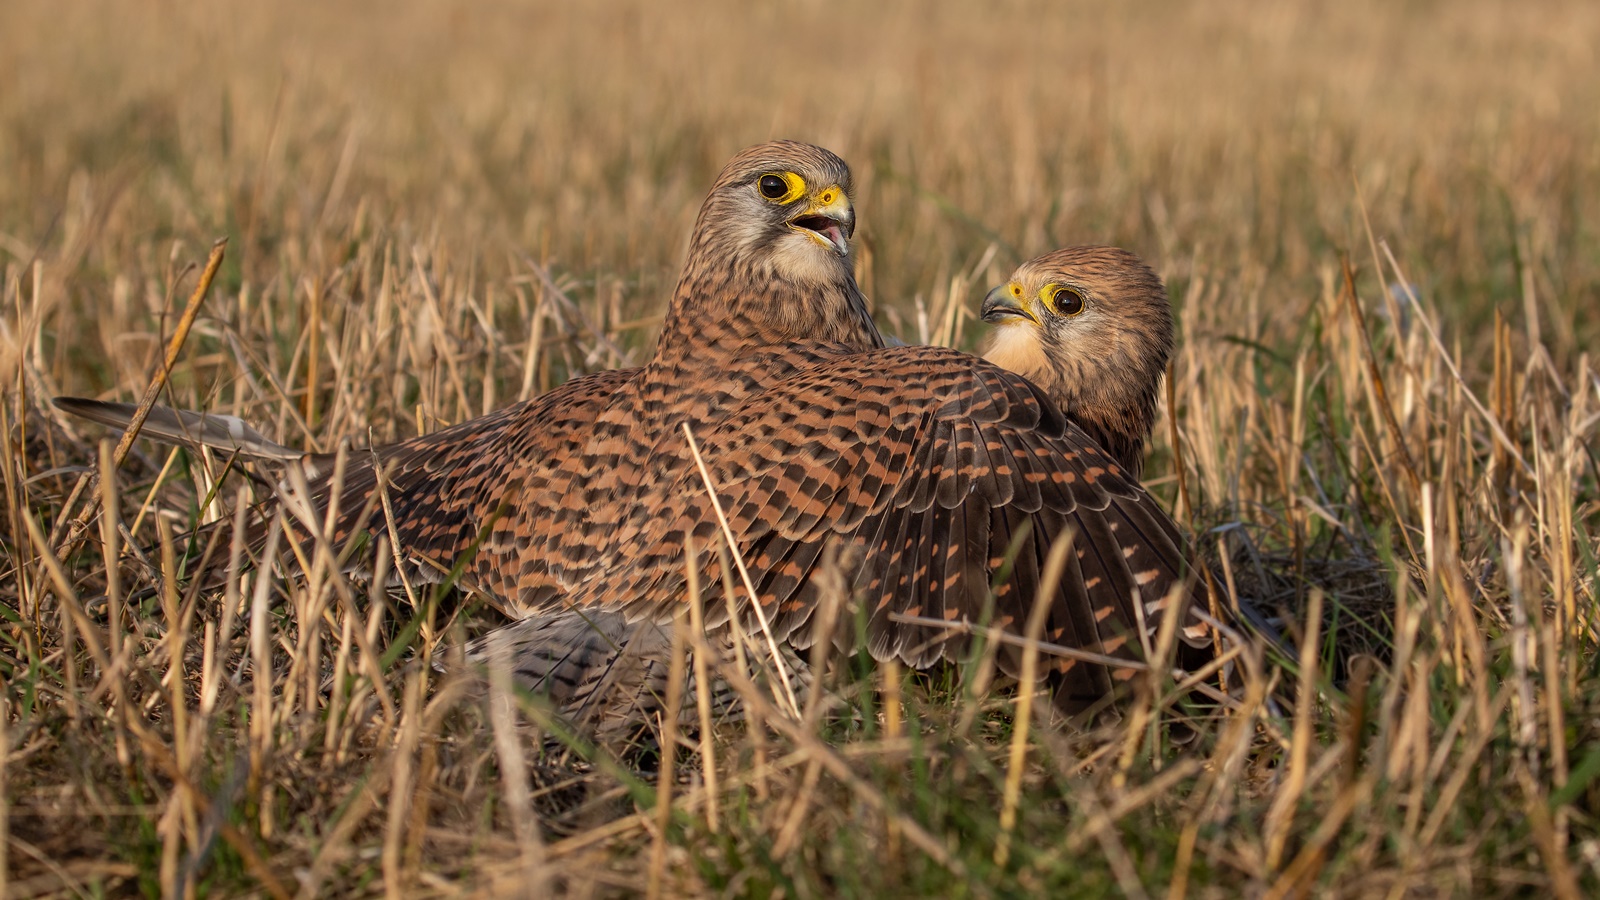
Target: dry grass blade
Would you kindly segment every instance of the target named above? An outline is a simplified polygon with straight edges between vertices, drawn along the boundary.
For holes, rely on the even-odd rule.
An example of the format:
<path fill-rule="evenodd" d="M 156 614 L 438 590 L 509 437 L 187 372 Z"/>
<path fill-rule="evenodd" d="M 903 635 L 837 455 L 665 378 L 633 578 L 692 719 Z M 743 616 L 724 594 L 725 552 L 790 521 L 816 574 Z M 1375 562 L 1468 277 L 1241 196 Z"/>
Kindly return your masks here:
<path fill-rule="evenodd" d="M 720 528 L 750 601 L 750 608 L 754 611 L 766 642 L 775 669 L 778 673 L 788 713 L 797 719 L 802 715 L 793 686 L 792 677 L 780 651 L 761 602 L 740 552 L 739 547 L 722 507 L 717 491 L 688 424 L 684 423 L 683 432 L 718 521 Z"/>
<path fill-rule="evenodd" d="M 1401 278 L 1400 285 L 1416 317 L 1427 333 L 1436 351 L 1438 359 L 1446 366 L 1464 396 L 1474 407 L 1487 427 L 1499 443 L 1526 474 L 1535 477 L 1536 473 L 1516 445 L 1505 432 L 1501 425 L 1467 385 L 1452 355 L 1445 346 L 1431 320 L 1418 301 L 1413 288 Z M 1388 263 L 1397 276 L 1403 275 L 1386 241 L 1379 242 Z"/>
<path fill-rule="evenodd" d="M 828 654 L 833 646 L 833 635 L 839 610 L 846 600 L 843 584 L 844 577 L 836 559 L 830 554 L 819 577 L 824 580 L 824 591 L 814 620 L 810 664 L 814 679 L 826 671 Z M 814 794 L 814 789 L 821 772 L 821 760 L 810 759 L 785 820 L 773 845 L 773 854 L 780 858 L 786 857 L 799 840 Z M 893 737 L 898 737 L 900 728 L 900 711 L 898 691 L 899 669 L 892 659 L 881 666 L 881 674 L 885 682 L 886 732 Z M 824 691 L 819 681 L 813 681 L 806 703 L 803 724 L 808 731 L 815 731 L 824 703 Z"/>
<path fill-rule="evenodd" d="M 802 723 L 779 713 L 766 699 L 758 687 L 741 671 L 726 667 L 720 670 L 744 702 L 757 708 L 770 724 L 818 762 L 834 777 L 850 788 L 856 797 L 878 812 L 893 819 L 909 840 L 932 859 L 958 876 L 964 874 L 965 866 L 951 855 L 936 839 L 919 825 L 896 812 L 879 790 L 852 771 L 850 766 L 836 752 L 807 731 Z M 710 646 L 701 635 L 695 634 L 695 653 L 710 653 Z"/>
<path fill-rule="evenodd" d="M 9 769 L 10 743 L 8 733 L 8 716 L 0 714 L 0 896 L 10 896 L 9 890 L 10 870 L 8 858 L 11 837 L 10 832 L 11 808 L 8 773 Z"/>
<path fill-rule="evenodd" d="M 667 687 L 667 706 L 660 724 L 662 739 L 662 751 L 661 776 L 658 780 L 654 823 L 655 831 L 652 843 L 647 897 L 656 898 L 661 896 L 667 852 L 667 836 L 671 823 L 679 719 L 685 683 L 686 661 L 685 631 L 688 626 L 688 612 L 680 612 L 673 626 Z"/>
<path fill-rule="evenodd" d="M 1000 830 L 994 854 L 995 865 L 1004 867 L 1009 859 L 1012 832 L 1015 827 L 1018 801 L 1021 789 L 1029 731 L 1032 726 L 1032 708 L 1038 689 L 1038 665 L 1039 643 L 1050 606 L 1054 602 L 1067 559 L 1074 543 L 1074 536 L 1070 531 L 1055 540 L 1047 557 L 1043 575 L 1030 613 L 1026 621 L 1017 700 L 999 822 Z"/>
<path fill-rule="evenodd" d="M 1300 676 L 1296 691 L 1296 703 L 1293 736 L 1285 785 L 1278 793 L 1267 818 L 1267 867 L 1277 869 L 1286 845 L 1292 818 L 1307 779 L 1308 761 L 1312 743 L 1313 711 L 1320 685 L 1318 672 L 1323 596 L 1320 590 L 1313 589 L 1307 613 L 1307 623 L 1301 646 Z"/>
<path fill-rule="evenodd" d="M 982 635 L 988 642 L 1033 649 L 1050 655 L 1118 669 L 1142 672 L 1150 670 L 1149 662 L 1141 660 L 1114 656 L 1039 640 L 1030 641 L 1026 638 L 993 626 L 979 626 L 969 622 L 953 621 L 895 613 L 890 613 L 891 621 L 939 629 L 952 633 Z"/>
<path fill-rule="evenodd" d="M 1540 852 L 1550 876 L 1551 886 L 1558 900 L 1577 900 L 1586 895 L 1579 885 L 1551 820 L 1548 799 L 1526 767 L 1520 766 L 1516 769 L 1518 783 L 1526 799 L 1526 809 Z"/>
<path fill-rule="evenodd" d="M 532 807 L 526 778 L 527 766 L 521 735 L 516 728 L 514 690 L 511 674 L 511 660 L 502 657 L 491 661 L 489 666 L 490 718 L 513 833 L 522 851 L 523 881 L 531 895 L 542 895 L 548 890 L 543 841 L 539 833 L 537 817 Z"/>
<path fill-rule="evenodd" d="M 1341 295 L 1344 299 L 1351 319 L 1358 331 L 1361 347 L 1366 363 L 1366 373 L 1374 392 L 1377 405 L 1397 447 L 1412 490 L 1418 492 L 1421 488 L 1421 479 L 1403 432 L 1395 416 L 1393 405 L 1388 395 L 1388 389 L 1379 367 L 1364 313 L 1356 291 L 1354 270 L 1348 258 L 1340 256 L 1343 284 Z"/>
<path fill-rule="evenodd" d="M 712 709 L 710 693 L 710 669 L 705 654 L 695 653 L 694 658 L 694 671 L 696 683 L 696 702 L 700 728 L 700 744 L 702 771 L 706 787 L 706 813 L 708 829 L 714 834 L 719 831 L 717 762 L 714 733 L 712 727 Z M 704 634 L 704 601 L 700 585 L 698 569 L 694 562 L 697 558 L 692 535 L 686 532 L 684 545 L 690 606 L 689 624 L 696 636 Z"/>

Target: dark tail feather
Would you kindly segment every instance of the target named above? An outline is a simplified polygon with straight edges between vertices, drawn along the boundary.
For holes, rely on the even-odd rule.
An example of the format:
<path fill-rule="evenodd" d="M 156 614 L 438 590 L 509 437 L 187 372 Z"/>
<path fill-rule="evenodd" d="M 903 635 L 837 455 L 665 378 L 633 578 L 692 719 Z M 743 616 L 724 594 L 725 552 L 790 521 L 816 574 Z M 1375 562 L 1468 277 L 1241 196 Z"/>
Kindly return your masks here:
<path fill-rule="evenodd" d="M 143 436 L 191 447 L 205 447 L 258 459 L 286 461 L 299 461 L 306 457 L 306 453 L 276 443 L 263 436 L 246 422 L 234 416 L 180 410 L 153 405 L 139 433 Z M 66 413 L 115 428 L 127 428 L 138 408 L 133 404 L 69 397 L 55 397 L 52 403 Z"/>

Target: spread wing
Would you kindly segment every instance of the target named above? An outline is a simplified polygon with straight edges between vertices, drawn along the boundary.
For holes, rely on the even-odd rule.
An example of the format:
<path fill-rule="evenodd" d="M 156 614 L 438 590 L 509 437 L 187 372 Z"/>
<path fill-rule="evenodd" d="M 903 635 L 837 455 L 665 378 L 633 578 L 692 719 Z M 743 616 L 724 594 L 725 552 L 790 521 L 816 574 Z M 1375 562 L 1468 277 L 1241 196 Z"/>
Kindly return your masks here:
<path fill-rule="evenodd" d="M 329 537 L 337 550 L 371 535 L 387 539 L 391 525 L 409 575 L 415 583 L 439 582 L 465 554 L 473 554 L 462 583 L 480 589 L 514 615 L 523 612 L 509 583 L 555 595 L 556 582 L 525 564 L 540 559 L 527 540 L 518 540 L 507 557 L 474 549 L 484 528 L 500 518 L 521 522 L 568 493 L 558 484 L 583 482 L 582 453 L 592 425 L 617 389 L 637 376 L 637 368 L 610 370 L 574 379 L 545 394 L 437 432 L 380 447 L 348 449 L 341 476 L 335 454 L 309 454 L 274 443 L 235 416 L 153 407 L 141 431 L 144 436 L 302 468 L 311 513 L 321 526 L 338 488 L 338 502 Z M 136 411 L 135 405 L 58 396 L 53 402 L 65 412 L 121 429 L 128 426 Z M 266 539 L 267 517 L 259 514 L 248 526 L 247 542 L 257 553 Z M 280 489 L 292 493 L 297 479 L 291 475 L 280 482 Z M 306 528 L 291 517 L 297 538 L 306 540 Z M 532 511 L 514 508 L 524 500 Z M 214 527 L 229 528 L 226 519 Z"/>
<path fill-rule="evenodd" d="M 527 485 L 548 482 L 581 447 L 594 418 L 616 390 L 636 376 L 638 369 L 618 369 L 573 379 L 545 394 L 431 434 L 349 455 L 332 536 L 335 547 L 365 533 L 385 537 L 390 524 L 379 496 L 380 485 L 387 497 L 394 531 L 410 571 L 422 582 L 439 581 L 466 554 L 475 554 L 481 532 L 517 504 Z M 463 583 L 501 601 L 507 596 L 494 582 L 494 567 L 467 565 Z M 326 462 L 310 485 L 313 509 L 324 515 L 333 493 L 333 464 Z"/>
<path fill-rule="evenodd" d="M 812 367 L 747 401 L 697 440 L 764 611 L 778 635 L 803 648 L 812 638 L 803 627 L 820 601 L 824 580 L 818 577 L 827 546 L 837 546 L 852 591 L 865 612 L 867 649 L 878 659 L 895 657 L 916 668 L 960 656 L 966 643 L 947 629 L 907 623 L 904 617 L 960 622 L 991 622 L 1019 634 L 1033 605 L 1052 542 L 1070 536 L 1073 544 L 1059 589 L 1050 603 L 1044 639 L 1054 644 L 1135 657 L 1159 624 L 1168 589 L 1187 578 L 1188 563 L 1180 536 L 1154 500 L 1027 380 L 974 356 L 942 348 L 904 347 L 844 357 Z M 668 484 L 641 486 L 641 507 L 654 511 L 626 522 L 589 580 L 572 592 L 578 602 L 623 606 L 632 617 L 663 619 L 684 596 L 683 532 L 693 532 L 708 583 L 721 577 L 714 548 L 719 528 L 701 477 L 693 469 Z M 1066 697 L 1102 697 L 1111 687 L 1112 669 L 1062 657 L 1055 662 Z M 1001 655 L 1003 667 L 1016 675 L 1018 654 Z M 1197 633 L 1185 636 L 1196 648 L 1203 645 Z"/>

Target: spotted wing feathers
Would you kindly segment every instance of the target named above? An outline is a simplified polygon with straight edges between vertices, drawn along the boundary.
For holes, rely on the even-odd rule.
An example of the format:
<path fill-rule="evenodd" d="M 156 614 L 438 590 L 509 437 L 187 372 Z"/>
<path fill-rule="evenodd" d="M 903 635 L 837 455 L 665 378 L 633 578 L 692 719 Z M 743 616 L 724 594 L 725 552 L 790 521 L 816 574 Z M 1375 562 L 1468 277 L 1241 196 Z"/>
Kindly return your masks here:
<path fill-rule="evenodd" d="M 836 545 L 847 567 L 848 585 L 867 616 L 867 648 L 878 658 L 895 657 L 914 667 L 959 657 L 967 644 L 960 630 L 908 624 L 906 618 L 994 624 L 1019 632 L 1039 589 L 1052 540 L 1074 540 L 1067 575 L 1052 602 L 1046 638 L 1097 652 L 1139 657 L 1170 588 L 1188 601 L 1186 557 L 1150 497 L 1028 381 L 978 358 L 941 348 L 909 347 L 849 356 L 814 366 L 748 400 L 696 440 L 765 613 L 777 635 L 803 647 L 811 640 L 805 625 L 821 598 L 818 567 L 826 546 Z M 698 565 L 711 583 L 728 576 L 743 600 L 742 577 L 720 571 L 714 548 L 720 527 L 697 469 L 669 483 L 640 486 L 641 500 L 655 514 L 625 520 L 599 553 L 593 580 L 572 586 L 572 600 L 624 609 L 634 618 L 664 618 L 684 596 L 683 533 L 698 538 Z M 1063 691 L 1072 696 L 1103 696 L 1115 672 L 1065 658 L 1059 662 Z M 1007 650 L 1000 660 L 1014 674 L 1017 654 Z"/>

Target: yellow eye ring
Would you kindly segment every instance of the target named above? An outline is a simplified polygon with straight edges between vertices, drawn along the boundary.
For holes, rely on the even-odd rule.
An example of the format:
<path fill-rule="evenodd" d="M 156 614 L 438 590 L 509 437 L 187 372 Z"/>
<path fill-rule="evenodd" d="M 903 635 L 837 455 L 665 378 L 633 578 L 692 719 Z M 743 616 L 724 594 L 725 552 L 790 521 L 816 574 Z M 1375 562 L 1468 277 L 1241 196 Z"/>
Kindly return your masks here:
<path fill-rule="evenodd" d="M 765 173 L 757 177 L 755 183 L 758 193 L 765 199 L 776 204 L 789 204 L 803 196 L 805 189 L 804 180 L 797 174 L 785 171 Z"/>
<path fill-rule="evenodd" d="M 1064 317 L 1073 317 L 1082 313 L 1086 306 L 1086 301 L 1082 294 L 1074 288 L 1066 286 L 1051 284 L 1041 290 L 1040 296 L 1048 308 L 1057 314 Z"/>

